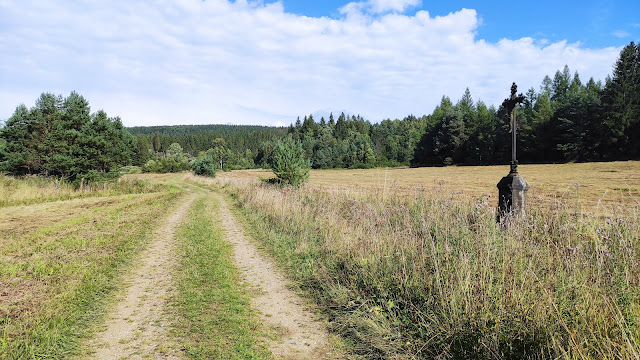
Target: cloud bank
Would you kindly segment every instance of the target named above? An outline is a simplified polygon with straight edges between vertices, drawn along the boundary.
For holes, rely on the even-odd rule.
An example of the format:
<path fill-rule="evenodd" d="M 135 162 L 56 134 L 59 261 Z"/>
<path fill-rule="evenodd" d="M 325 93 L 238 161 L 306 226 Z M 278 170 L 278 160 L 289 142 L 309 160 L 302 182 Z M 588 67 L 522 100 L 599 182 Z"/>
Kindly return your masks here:
<path fill-rule="evenodd" d="M 145 125 L 217 123 L 283 125 L 292 122 L 296 116 L 320 111 L 345 110 L 359 114 L 372 121 L 431 113 L 444 94 L 457 100 L 468 86 L 474 98 L 497 105 L 508 95 L 511 82 L 516 81 L 522 91 L 532 87 L 537 89 L 544 75 L 552 75 L 566 64 L 585 80 L 591 77 L 604 80 L 618 55 L 620 48 L 587 49 L 578 44 L 559 42 L 546 44 L 542 38 L 503 39 L 495 44 L 475 37 L 479 21 L 476 10 L 464 9 L 446 16 L 432 16 L 425 10 L 409 16 L 402 12 L 420 4 L 420 0 L 371 0 L 350 3 L 342 8 L 343 18 L 308 17 L 285 13 L 282 2 L 268 3 L 240 0 L 120 1 L 98 2 L 0 1 L 0 119 L 8 118 L 20 102 L 30 106 L 42 91 L 67 94 L 73 89 L 86 96 L 95 111 L 102 107 L 111 116 L 120 115 L 127 126 Z"/>

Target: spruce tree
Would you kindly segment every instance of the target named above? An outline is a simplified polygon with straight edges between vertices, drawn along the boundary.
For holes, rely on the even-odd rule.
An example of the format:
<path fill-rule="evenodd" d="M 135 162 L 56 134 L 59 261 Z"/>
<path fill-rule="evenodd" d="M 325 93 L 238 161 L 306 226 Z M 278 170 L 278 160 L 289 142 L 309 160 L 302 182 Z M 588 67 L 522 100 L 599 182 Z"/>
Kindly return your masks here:
<path fill-rule="evenodd" d="M 638 46 L 632 42 L 623 48 L 614 66 L 612 77 L 606 83 L 604 96 L 607 108 L 607 114 L 605 120 L 607 133 L 602 135 L 609 137 L 608 141 L 612 157 L 616 157 L 621 159 L 636 158 L 640 155 L 640 147 L 638 143 L 640 114 L 640 58 Z"/>
<path fill-rule="evenodd" d="M 305 158 L 305 152 L 300 142 L 295 141 L 290 137 L 282 140 L 277 143 L 272 154 L 271 164 L 273 172 L 282 183 L 291 185 L 298 186 L 307 180 L 309 176 L 309 171 L 311 166 L 310 161 Z"/>

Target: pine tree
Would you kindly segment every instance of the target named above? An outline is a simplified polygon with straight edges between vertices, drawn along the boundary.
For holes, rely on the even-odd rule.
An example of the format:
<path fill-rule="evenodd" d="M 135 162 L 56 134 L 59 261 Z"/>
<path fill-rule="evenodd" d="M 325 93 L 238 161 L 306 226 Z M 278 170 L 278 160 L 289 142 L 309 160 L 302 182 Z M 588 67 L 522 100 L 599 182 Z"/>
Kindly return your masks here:
<path fill-rule="evenodd" d="M 23 105 L 18 106 L 14 114 L 0 131 L 0 135 L 6 143 L 3 157 L 0 167 L 6 172 L 18 175 L 31 174 L 57 177 L 77 183 L 84 181 L 98 180 L 117 176 L 116 169 L 121 165 L 127 165 L 131 163 L 136 144 L 135 139 L 123 126 L 119 118 L 108 118 L 103 111 L 91 115 L 88 103 L 80 94 L 73 92 L 66 99 L 49 93 L 44 93 L 36 100 L 36 106 L 29 110 Z"/>
<path fill-rule="evenodd" d="M 33 137 L 32 128 L 33 119 L 30 112 L 24 104 L 20 104 L 16 109 L 14 113 L 6 122 L 4 126 L 0 131 L 0 136 L 5 142 L 4 156 L 0 163 L 0 170 L 18 175 L 30 174 L 35 171 L 33 162 L 36 155 L 36 150 L 31 146 Z"/>
<path fill-rule="evenodd" d="M 309 117 L 305 116 L 303 124 L 302 123 L 301 133 L 305 136 L 313 137 L 315 132 L 316 125 L 312 115 L 309 115 Z"/>
<path fill-rule="evenodd" d="M 606 159 L 602 156 L 606 153 L 606 143 L 601 135 L 607 132 L 604 128 L 605 109 L 602 103 L 603 86 L 601 82 L 597 82 L 591 77 L 585 87 L 584 95 L 585 109 L 586 114 L 583 138 L 582 142 L 584 146 L 580 151 L 586 161 L 596 161 Z"/>
<path fill-rule="evenodd" d="M 305 153 L 302 147 L 301 143 L 295 141 L 290 137 L 276 143 L 272 156 L 272 162 L 271 164 L 273 172 L 282 183 L 291 185 L 298 186 L 307 180 L 309 175 L 309 171 L 311 166 L 310 161 L 305 158 Z"/>
<path fill-rule="evenodd" d="M 344 112 L 339 116 L 334 129 L 334 137 L 339 140 L 342 140 L 346 138 L 348 131 L 348 126 Z"/>
<path fill-rule="evenodd" d="M 607 113 L 605 121 L 607 133 L 602 135 L 609 137 L 609 146 L 611 157 L 625 159 L 640 156 L 640 146 L 637 140 L 640 135 L 639 131 L 640 111 L 640 57 L 638 47 L 632 42 L 623 48 L 614 66 L 612 77 L 606 84 L 604 96 L 607 108 Z"/>
<path fill-rule="evenodd" d="M 571 80 L 571 74 L 568 66 L 566 64 L 562 72 L 557 71 L 554 77 L 552 84 L 552 89 L 551 100 L 556 102 L 561 103 L 566 99 L 568 91 L 570 86 Z"/>
<path fill-rule="evenodd" d="M 450 165 L 458 163 L 464 163 L 466 156 L 466 142 L 468 138 L 462 113 L 456 109 L 452 109 L 445 112 L 444 120 L 440 129 L 436 136 L 437 142 L 435 150 L 438 156 L 444 165 Z"/>

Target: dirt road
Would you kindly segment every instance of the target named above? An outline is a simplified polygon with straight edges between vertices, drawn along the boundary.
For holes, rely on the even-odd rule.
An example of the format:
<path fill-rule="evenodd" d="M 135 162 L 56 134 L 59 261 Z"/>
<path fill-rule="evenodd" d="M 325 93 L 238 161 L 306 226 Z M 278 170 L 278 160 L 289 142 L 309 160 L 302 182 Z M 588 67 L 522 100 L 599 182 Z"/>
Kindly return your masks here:
<path fill-rule="evenodd" d="M 278 335 L 271 339 L 264 339 L 276 359 L 319 359 L 334 358 L 328 344 L 328 334 L 323 323 L 314 319 L 314 315 L 305 306 L 305 301 L 286 287 L 287 281 L 271 261 L 259 253 L 231 212 L 224 198 L 214 191 L 204 194 L 201 190 L 190 193 L 187 198 L 169 218 L 164 225 L 155 232 L 153 240 L 139 256 L 138 265 L 125 279 L 126 290 L 108 315 L 105 327 L 91 343 L 96 350 L 92 357 L 99 359 L 140 359 L 144 358 L 163 359 L 176 359 L 183 358 L 178 340 L 172 340 L 167 333 L 170 324 L 165 305 L 174 288 L 172 269 L 177 263 L 175 232 L 182 222 L 185 214 L 197 196 L 209 196 L 220 203 L 220 213 L 211 215 L 220 217 L 226 241 L 234 245 L 234 260 L 244 280 L 256 294 L 251 303 L 253 308 L 257 310 L 266 329 Z"/>
<path fill-rule="evenodd" d="M 168 297 L 174 289 L 172 278 L 172 269 L 177 263 L 175 252 L 175 232 L 191 204 L 196 198 L 196 194 L 190 194 L 187 199 L 167 220 L 162 227 L 154 233 L 153 240 L 139 256 L 138 265 L 125 279 L 128 288 L 111 313 L 107 316 L 106 329 L 98 334 L 95 344 L 97 348 L 95 359 L 136 359 L 149 358 L 174 359 L 181 358 L 181 354 L 172 343 L 168 336 L 167 332 L 170 320 L 166 318 L 165 305 Z"/>

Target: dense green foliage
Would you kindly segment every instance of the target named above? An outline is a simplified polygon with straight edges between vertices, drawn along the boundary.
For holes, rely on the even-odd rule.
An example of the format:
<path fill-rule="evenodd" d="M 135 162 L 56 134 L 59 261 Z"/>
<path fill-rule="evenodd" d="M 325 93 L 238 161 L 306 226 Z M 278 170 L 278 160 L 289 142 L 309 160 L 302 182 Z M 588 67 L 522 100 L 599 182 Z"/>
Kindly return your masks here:
<path fill-rule="evenodd" d="M 164 173 L 168 173 L 184 171 L 190 168 L 191 156 L 187 153 L 184 152 L 182 146 L 177 143 L 172 143 L 164 153 L 154 153 L 153 155 L 142 167 L 143 172 Z"/>
<path fill-rule="evenodd" d="M 608 148 L 615 152 L 630 152 L 634 158 L 638 158 L 640 150 L 640 44 L 636 45 L 632 42 L 623 49 L 614 67 L 612 77 L 607 81 L 603 96 L 604 112 L 602 127 L 596 129 L 592 135 L 593 139 L 600 139 L 600 147 L 604 149 Z"/>
<path fill-rule="evenodd" d="M 282 138 L 287 133 L 284 128 L 258 126 L 205 125 L 204 125 L 183 125 L 179 126 L 167 126 L 135 127 L 129 128 L 130 132 L 138 138 L 138 149 L 136 163 L 142 166 L 150 159 L 157 154 L 162 154 L 167 151 L 170 145 L 178 142 L 186 152 L 195 156 L 201 152 L 216 147 L 216 143 L 223 139 L 225 147 L 233 156 L 229 157 L 228 169 L 253 167 L 253 160 L 257 153 L 259 144 L 263 142 Z"/>
<path fill-rule="evenodd" d="M 18 106 L 14 113 L 0 130 L 0 170 L 15 175 L 33 174 L 58 177 L 72 182 L 91 181 L 117 176 L 117 167 L 128 164 L 132 161 L 136 142 L 134 137 L 123 127 L 120 118 L 109 118 L 103 110 L 91 114 L 88 102 L 74 91 L 66 98 L 48 93 L 44 93 L 37 99 L 35 107 L 28 109 L 23 105 Z"/>
<path fill-rule="evenodd" d="M 272 156 L 271 163 L 273 172 L 282 183 L 297 186 L 306 181 L 309 177 L 310 161 L 305 158 L 305 154 L 301 144 L 289 137 L 276 143 Z"/>
<path fill-rule="evenodd" d="M 295 139 L 301 142 L 307 157 L 311 160 L 313 168 L 367 168 L 383 165 L 408 165 L 413 157 L 413 151 L 423 129 L 427 117 L 417 118 L 413 116 L 409 116 L 402 120 L 385 120 L 378 124 L 372 124 L 359 116 L 349 116 L 341 113 L 336 121 L 331 113 L 328 123 L 323 117 L 319 123 L 315 122 L 312 115 L 305 117 L 302 122 L 298 119 L 295 125 L 291 125 L 288 131 Z M 269 150 L 269 145 L 261 148 Z M 257 159 L 258 164 L 262 159 Z"/>
<path fill-rule="evenodd" d="M 216 163 L 212 156 L 206 155 L 202 157 L 197 159 L 192 163 L 191 168 L 195 175 L 205 176 L 210 177 L 215 177 L 216 171 Z"/>

